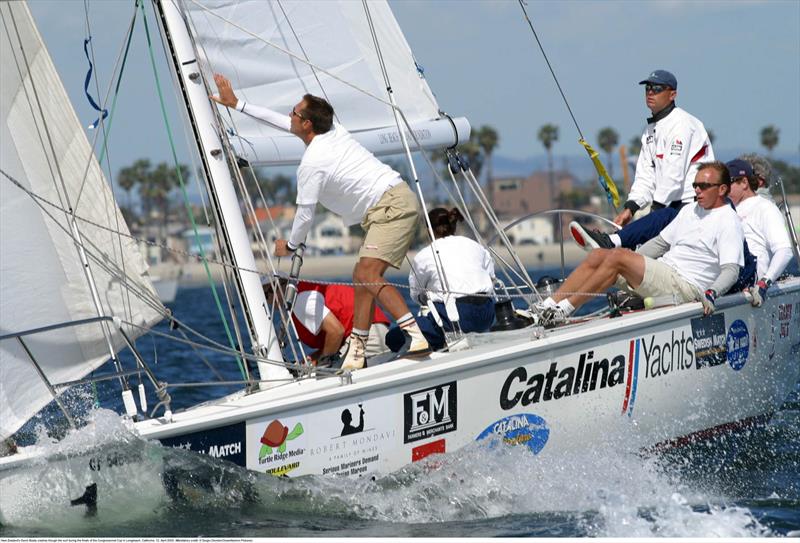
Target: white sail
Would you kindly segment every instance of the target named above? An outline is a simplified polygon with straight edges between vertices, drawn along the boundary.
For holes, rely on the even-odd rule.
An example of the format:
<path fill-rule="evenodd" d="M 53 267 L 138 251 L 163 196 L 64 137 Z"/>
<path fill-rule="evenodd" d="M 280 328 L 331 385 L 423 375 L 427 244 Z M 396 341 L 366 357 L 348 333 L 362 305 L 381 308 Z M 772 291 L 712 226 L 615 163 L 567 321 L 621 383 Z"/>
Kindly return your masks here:
<path fill-rule="evenodd" d="M 129 232 L 25 3 L 2 1 L 0 36 L 0 95 L 0 335 L 99 316 L 71 229 L 70 217 L 59 208 L 31 197 L 30 192 L 63 209 L 71 205 L 78 217 L 106 227 L 102 229 L 78 218 L 77 222 L 98 291 L 102 314 L 147 327 L 157 322 L 163 309 L 147 276 L 147 267 L 133 240 L 113 231 Z M 96 323 L 25 336 L 24 342 L 50 382 L 55 384 L 81 378 L 110 358 L 102 327 Z M 0 341 L 0 439 L 10 435 L 53 399 L 19 341 L 12 338 Z M 125 345 L 118 333 L 111 332 L 114 350 Z M 128 331 L 133 338 L 141 334 L 141 329 L 132 328 Z M 127 293 L 123 281 L 134 291 Z"/>
<path fill-rule="evenodd" d="M 241 99 L 288 114 L 305 93 L 324 97 L 333 105 L 338 121 L 374 154 L 391 154 L 403 151 L 384 81 L 364 5 L 355 0 L 285 1 L 244 0 L 237 2 L 218 0 L 201 3 L 184 2 L 192 32 L 205 65 L 228 76 Z M 454 124 L 440 115 L 438 105 L 386 1 L 369 1 L 368 6 L 397 105 L 402 110 L 424 148 L 444 147 L 469 139 L 469 122 L 463 118 L 454 119 Z M 243 139 L 231 138 L 239 154 L 254 163 L 285 164 L 298 162 L 304 150 L 304 144 L 294 136 L 234 111 L 235 132 Z M 383 102 L 354 88 L 369 92 Z M 323 70 L 312 69 L 305 61 Z"/>

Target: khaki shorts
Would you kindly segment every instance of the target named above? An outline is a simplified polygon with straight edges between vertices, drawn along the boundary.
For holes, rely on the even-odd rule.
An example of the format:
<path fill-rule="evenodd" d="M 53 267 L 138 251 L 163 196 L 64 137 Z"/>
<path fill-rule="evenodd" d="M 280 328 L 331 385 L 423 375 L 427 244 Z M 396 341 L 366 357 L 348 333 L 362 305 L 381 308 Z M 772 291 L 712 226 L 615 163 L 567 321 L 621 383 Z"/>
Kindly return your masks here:
<path fill-rule="evenodd" d="M 405 257 L 416 232 L 419 214 L 419 207 L 416 195 L 411 190 L 405 182 L 401 183 L 386 191 L 377 203 L 369 209 L 361 225 L 365 232 L 364 242 L 359 252 L 359 257 L 365 257 L 376 258 L 389 263 L 392 267 L 399 268 Z"/>
<path fill-rule="evenodd" d="M 670 296 L 674 295 L 679 303 L 684 303 L 702 300 L 703 295 L 697 287 L 684 279 L 671 267 L 657 260 L 644 256 L 645 262 L 645 271 L 642 283 L 636 288 L 631 288 L 622 276 L 618 276 L 616 284 L 619 288 L 637 293 L 644 298 L 649 297 Z"/>

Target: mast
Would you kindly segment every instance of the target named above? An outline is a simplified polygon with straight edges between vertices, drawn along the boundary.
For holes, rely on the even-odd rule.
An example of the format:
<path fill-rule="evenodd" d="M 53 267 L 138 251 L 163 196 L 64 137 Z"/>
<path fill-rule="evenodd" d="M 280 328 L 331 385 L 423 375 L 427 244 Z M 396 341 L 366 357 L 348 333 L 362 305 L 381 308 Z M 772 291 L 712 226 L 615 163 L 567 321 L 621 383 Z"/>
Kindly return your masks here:
<path fill-rule="evenodd" d="M 216 117 L 207 92 L 186 25 L 178 7 L 173 0 L 155 0 L 155 6 L 160 16 L 167 46 L 170 52 L 197 145 L 200 158 L 207 177 L 210 198 L 223 238 L 221 242 L 228 250 L 233 263 L 235 283 L 251 339 L 253 352 L 264 356 L 273 361 L 284 361 L 277 339 L 258 273 L 249 270 L 256 270 L 256 265 L 221 140 L 217 131 Z M 259 362 L 258 366 L 261 379 L 270 380 L 292 379 L 286 368 L 279 365 Z"/>

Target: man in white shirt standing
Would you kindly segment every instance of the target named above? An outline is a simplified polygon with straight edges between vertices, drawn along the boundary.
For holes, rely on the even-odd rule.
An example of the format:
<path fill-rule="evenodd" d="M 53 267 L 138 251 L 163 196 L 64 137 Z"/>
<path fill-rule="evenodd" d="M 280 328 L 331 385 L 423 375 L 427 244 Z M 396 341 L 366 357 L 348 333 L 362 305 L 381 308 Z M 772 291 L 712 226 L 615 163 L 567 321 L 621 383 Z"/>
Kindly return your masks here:
<path fill-rule="evenodd" d="M 564 321 L 576 308 L 594 297 L 588 293 L 601 293 L 613 285 L 633 291 L 643 297 L 676 296 L 680 302 L 702 301 L 705 315 L 712 313 L 718 293 L 724 293 L 736 282 L 740 267 L 744 264 L 743 245 L 743 233 L 741 221 L 727 201 L 731 186 L 728 168 L 720 162 L 711 162 L 700 165 L 693 184 L 697 201 L 682 208 L 676 218 L 657 236 L 646 243 L 636 253 L 624 248 L 594 250 L 553 295 L 537 305 L 542 324 L 549 325 Z"/>
<path fill-rule="evenodd" d="M 217 73 L 215 80 L 219 94 L 210 99 L 298 136 L 305 144 L 306 149 L 297 170 L 297 210 L 289 240 L 277 239 L 275 246 L 275 256 L 288 256 L 303 243 L 312 224 L 317 203 L 342 217 L 347 226 L 360 223 L 366 234 L 353 275 L 355 293 L 353 327 L 350 337 L 350 345 L 341 369 L 350 370 L 362 368 L 366 363 L 365 352 L 374 304 L 376 299 L 411 338 L 408 356 L 421 356 L 430 353 L 430 347 L 399 292 L 384 280 L 383 275 L 389 266 L 398 268 L 405 257 L 417 227 L 419 207 L 416 197 L 397 172 L 381 162 L 355 140 L 343 126 L 333 123 L 333 108 L 324 99 L 307 94 L 294 107 L 288 116 L 237 99 L 227 78 Z"/>
<path fill-rule="evenodd" d="M 634 250 L 641 244 L 654 237 L 675 218 L 682 206 L 694 201 L 694 192 L 691 185 L 701 163 L 715 160 L 710 140 L 702 122 L 684 110 L 676 106 L 677 80 L 673 74 L 665 70 L 655 70 L 638 84 L 644 85 L 646 106 L 652 114 L 641 138 L 641 148 L 636 167 L 635 178 L 623 210 L 615 217 L 614 222 L 623 228 L 615 234 L 589 230 L 576 222 L 570 223 L 570 232 L 577 243 L 585 249 L 624 247 Z M 649 205 L 651 209 L 649 214 L 633 222 L 634 213 Z"/>
<path fill-rule="evenodd" d="M 737 214 L 742 219 L 744 235 L 750 250 L 757 259 L 757 282 L 750 290 L 752 297 L 751 303 L 755 306 L 760 306 L 766 298 L 768 288 L 781 274 L 792 258 L 791 241 L 780 210 L 772 201 L 758 196 L 759 182 L 753 171 L 749 162 L 741 159 L 735 159 L 727 163 L 732 180 L 730 197 L 736 207 Z"/>

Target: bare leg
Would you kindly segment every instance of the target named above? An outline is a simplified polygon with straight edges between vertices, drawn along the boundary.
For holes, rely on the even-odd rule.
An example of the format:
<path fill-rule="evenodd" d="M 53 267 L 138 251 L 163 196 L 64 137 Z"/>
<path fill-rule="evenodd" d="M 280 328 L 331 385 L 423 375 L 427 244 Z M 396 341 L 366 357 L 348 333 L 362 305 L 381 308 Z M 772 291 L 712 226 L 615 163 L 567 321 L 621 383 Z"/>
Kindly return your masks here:
<path fill-rule="evenodd" d="M 367 286 L 355 286 L 354 315 L 354 328 L 369 329 L 374 311 L 374 305 L 376 298 L 380 305 L 396 320 L 410 311 L 402 296 L 395 287 L 387 284 L 383 276 L 389 264 L 379 259 L 368 257 L 361 257 L 356 265 L 353 274 L 354 283 L 372 283 Z"/>
<path fill-rule="evenodd" d="M 583 287 L 586 282 L 595 272 L 605 259 L 610 250 L 606 249 L 594 249 L 587 257 L 566 279 L 562 285 L 553 296 L 553 299 L 558 302 L 571 296 L 572 292 L 584 291 Z"/>
<path fill-rule="evenodd" d="M 645 263 L 644 257 L 627 249 L 614 249 L 610 250 L 596 249 L 589 256 L 569 277 L 553 297 L 556 302 L 566 298 L 576 308 L 590 300 L 594 297 L 586 294 L 571 294 L 576 293 L 599 293 L 603 292 L 615 283 L 618 275 L 622 275 L 633 288 L 639 286 L 643 280 Z"/>

